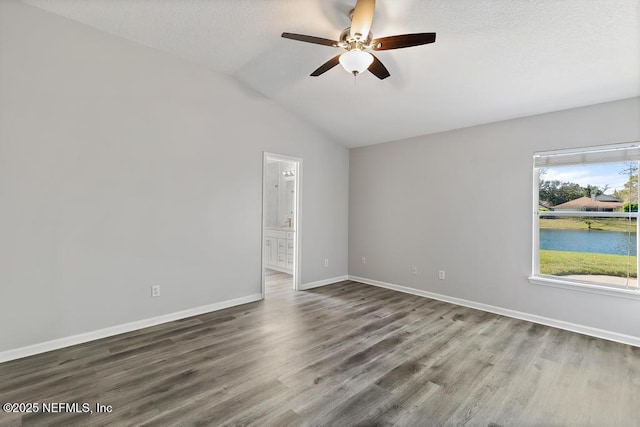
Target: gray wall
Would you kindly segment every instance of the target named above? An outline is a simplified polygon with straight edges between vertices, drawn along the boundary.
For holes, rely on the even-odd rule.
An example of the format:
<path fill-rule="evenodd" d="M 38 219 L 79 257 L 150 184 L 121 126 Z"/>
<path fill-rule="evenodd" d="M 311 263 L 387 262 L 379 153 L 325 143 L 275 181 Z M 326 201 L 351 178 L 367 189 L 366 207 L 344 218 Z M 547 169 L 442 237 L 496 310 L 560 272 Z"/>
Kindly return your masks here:
<path fill-rule="evenodd" d="M 131 43 L 30 6 L 9 0 L 0 2 L 0 326 L 0 351 L 260 293 L 262 165 L 263 150 L 303 158 L 302 231 L 302 284 L 347 275 L 348 152 L 265 99 L 237 85 L 232 79 L 162 53 Z M 150 285 L 161 284 L 162 297 L 150 299 Z M 323 268 L 323 259 L 330 258 L 330 268 Z"/>
<path fill-rule="evenodd" d="M 640 337 L 640 318 L 639 301 L 530 284 L 527 279 L 531 272 L 532 232 L 532 154 L 537 151 L 640 140 L 640 97 L 616 102 L 496 123 L 351 150 L 350 165 L 349 273 L 353 275 L 582 325 Z M 438 270 L 446 270 L 446 280 L 438 281 Z M 414 277 L 409 269 L 417 265 L 419 274 Z M 361 256 L 366 256 L 367 264 L 361 264 Z"/>

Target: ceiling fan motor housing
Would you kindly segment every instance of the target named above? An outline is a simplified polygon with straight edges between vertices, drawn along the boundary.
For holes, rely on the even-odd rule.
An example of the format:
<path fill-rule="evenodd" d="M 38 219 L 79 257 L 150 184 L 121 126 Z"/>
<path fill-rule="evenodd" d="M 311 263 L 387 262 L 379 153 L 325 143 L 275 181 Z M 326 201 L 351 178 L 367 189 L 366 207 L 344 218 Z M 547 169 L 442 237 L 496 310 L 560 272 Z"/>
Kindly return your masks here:
<path fill-rule="evenodd" d="M 355 37 L 351 37 L 350 34 L 351 28 L 349 27 L 342 31 L 339 38 L 341 46 L 348 50 L 357 49 L 362 50 L 366 49 L 371 48 L 371 43 L 373 39 L 373 35 L 370 31 L 368 35 L 365 40 L 358 32 Z"/>

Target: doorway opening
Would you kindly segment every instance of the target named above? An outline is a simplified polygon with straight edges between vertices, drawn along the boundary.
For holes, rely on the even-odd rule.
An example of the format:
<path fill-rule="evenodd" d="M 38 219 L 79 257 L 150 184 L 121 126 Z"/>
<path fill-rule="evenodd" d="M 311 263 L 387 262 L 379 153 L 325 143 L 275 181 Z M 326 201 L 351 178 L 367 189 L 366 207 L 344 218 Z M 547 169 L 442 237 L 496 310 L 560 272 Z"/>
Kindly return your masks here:
<path fill-rule="evenodd" d="M 300 244 L 300 200 L 302 159 L 271 153 L 264 153 L 263 160 L 262 247 L 262 298 L 283 289 L 299 289 L 300 283 L 299 252 Z"/>

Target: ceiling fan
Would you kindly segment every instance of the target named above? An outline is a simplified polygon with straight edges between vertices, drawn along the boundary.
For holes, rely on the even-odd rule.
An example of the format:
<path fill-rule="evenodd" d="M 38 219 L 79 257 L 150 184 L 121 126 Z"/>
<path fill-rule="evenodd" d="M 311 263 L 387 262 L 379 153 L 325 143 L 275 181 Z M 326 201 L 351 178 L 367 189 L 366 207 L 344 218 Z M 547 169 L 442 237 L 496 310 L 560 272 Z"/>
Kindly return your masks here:
<path fill-rule="evenodd" d="M 398 35 L 379 38 L 374 39 L 370 31 L 375 11 L 375 0 L 357 0 L 355 7 L 350 14 L 351 26 L 342 31 L 338 41 L 312 36 L 283 32 L 282 37 L 284 38 L 316 44 L 345 49 L 347 52 L 335 56 L 311 73 L 311 76 L 319 76 L 334 67 L 339 63 L 343 66 L 345 70 L 356 76 L 368 69 L 373 74 L 381 80 L 390 76 L 389 72 L 379 59 L 367 50 L 381 51 L 416 46 L 435 42 L 436 33 L 419 33 Z"/>

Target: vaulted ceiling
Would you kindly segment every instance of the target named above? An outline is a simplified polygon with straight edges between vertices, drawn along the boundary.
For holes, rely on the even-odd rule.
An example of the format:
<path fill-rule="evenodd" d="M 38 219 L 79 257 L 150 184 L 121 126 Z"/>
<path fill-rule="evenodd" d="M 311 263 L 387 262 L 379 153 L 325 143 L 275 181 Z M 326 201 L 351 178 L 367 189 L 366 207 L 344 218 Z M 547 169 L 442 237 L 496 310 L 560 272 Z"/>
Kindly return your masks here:
<path fill-rule="evenodd" d="M 437 32 L 435 44 L 376 53 L 392 75 L 382 82 L 368 72 L 355 78 L 338 66 L 319 77 L 308 77 L 312 71 L 339 52 L 335 48 L 292 41 L 279 37 L 284 31 L 334 39 L 349 25 L 348 13 L 356 0 L 22 0 L 28 3 L 121 37 L 201 64 L 213 70 L 228 74 L 259 92 L 348 147 L 378 143 L 469 126 L 631 97 L 640 95 L 640 1 L 633 0 L 378 0 L 372 30 L 374 37 L 417 32 Z"/>

